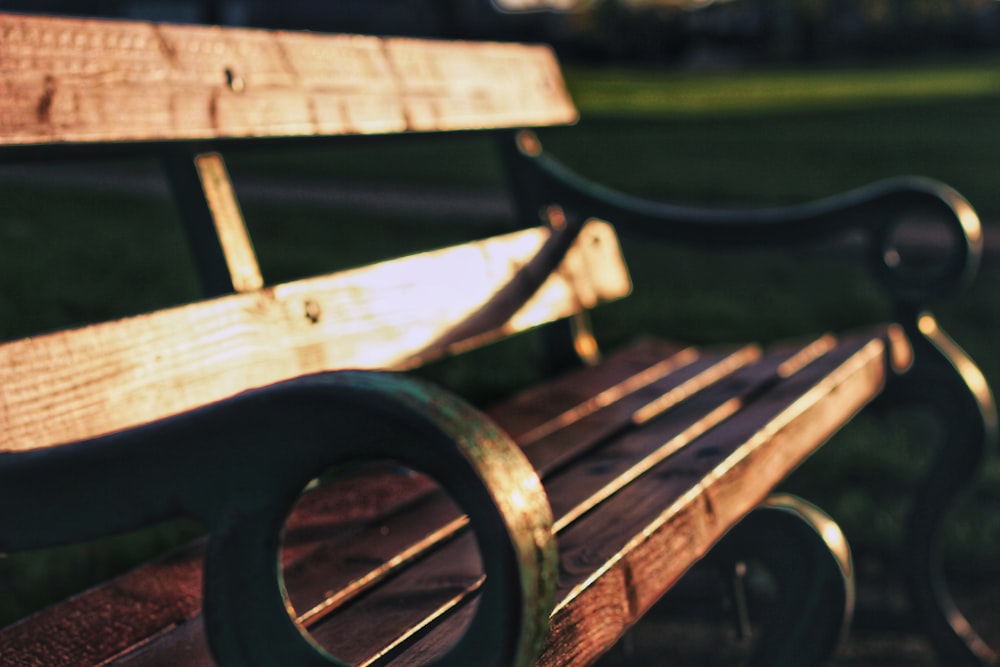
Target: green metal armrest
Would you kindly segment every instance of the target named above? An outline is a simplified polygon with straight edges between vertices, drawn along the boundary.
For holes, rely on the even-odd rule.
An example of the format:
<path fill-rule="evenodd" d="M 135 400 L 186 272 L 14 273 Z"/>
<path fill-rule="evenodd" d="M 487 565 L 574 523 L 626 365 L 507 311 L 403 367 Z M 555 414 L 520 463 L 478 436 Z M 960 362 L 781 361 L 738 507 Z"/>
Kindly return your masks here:
<path fill-rule="evenodd" d="M 501 144 L 522 223 L 537 220 L 539 211 L 558 210 L 560 220 L 579 221 L 594 218 L 606 219 L 621 231 L 672 243 L 711 248 L 786 246 L 827 241 L 852 233 L 864 236 L 867 266 L 887 293 L 893 308 L 892 317 L 909 341 L 913 355 L 887 383 L 885 402 L 895 406 L 918 406 L 938 414 L 948 430 L 915 492 L 902 546 L 903 568 L 911 599 L 927 633 L 946 656 L 969 664 L 1000 665 L 1000 654 L 983 642 L 954 604 L 942 579 L 939 553 L 941 526 L 949 510 L 973 481 L 998 439 L 997 412 L 993 396 L 979 368 L 944 332 L 927 308 L 932 301 L 965 287 L 976 275 L 982 255 L 983 233 L 979 217 L 969 202 L 951 187 L 923 177 L 894 178 L 814 202 L 785 207 L 750 209 L 717 209 L 672 205 L 632 196 L 588 181 L 545 153 L 535 133 L 520 130 Z M 946 232 L 945 256 L 927 270 L 918 270 L 902 261 L 893 237 L 897 229 L 914 210 L 928 216 Z"/>

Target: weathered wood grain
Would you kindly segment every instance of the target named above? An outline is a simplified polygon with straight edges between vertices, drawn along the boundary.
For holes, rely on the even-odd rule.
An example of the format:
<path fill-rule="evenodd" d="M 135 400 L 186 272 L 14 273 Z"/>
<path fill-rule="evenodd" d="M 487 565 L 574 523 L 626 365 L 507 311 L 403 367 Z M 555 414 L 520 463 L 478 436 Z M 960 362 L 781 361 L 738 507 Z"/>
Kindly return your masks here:
<path fill-rule="evenodd" d="M 557 270 L 537 292 L 517 295 L 523 303 L 506 322 L 474 322 L 471 318 L 518 275 L 519 268 L 532 260 L 551 235 L 546 229 L 530 230 L 327 276 L 304 280 L 113 322 L 12 342 L 0 346 L 0 424 L 4 433 L 0 451 L 21 451 L 79 440 L 161 418 L 253 388 L 307 373 L 345 368 L 398 369 L 559 318 L 627 293 L 631 287 L 614 234 L 608 224 L 590 223 Z M 450 335 L 460 327 L 466 334 L 459 340 Z"/>
<path fill-rule="evenodd" d="M 471 43 L 174 25 L 0 14 L 0 146 L 77 142 L 152 141 L 242 137 L 364 134 L 552 125 L 574 122 L 577 114 L 567 94 L 554 56 L 548 47 L 493 43 Z"/>
<path fill-rule="evenodd" d="M 630 428 L 632 416 L 646 405 L 665 395 L 690 395 L 739 371 L 748 361 L 748 355 L 738 352 L 731 354 L 705 353 L 703 363 L 692 364 L 644 385 L 635 392 L 615 392 L 615 399 L 595 410 L 572 410 L 575 419 L 568 421 L 565 413 L 553 410 L 553 417 L 563 427 L 537 440 L 520 441 L 529 460 L 543 478 L 558 477 L 564 468 L 580 465 L 605 465 L 596 449 L 621 436 L 622 431 Z M 392 574 L 391 569 L 371 568 L 374 563 L 390 563 L 406 544 L 400 544 L 395 551 L 384 552 L 385 547 L 419 527 L 420 534 L 410 539 L 414 543 L 423 541 L 422 552 L 431 553 L 458 533 L 466 524 L 458 520 L 460 515 L 457 509 L 439 501 L 430 501 L 424 506 L 405 509 L 382 524 L 373 544 L 364 536 L 357 536 L 324 558 L 318 569 L 326 571 L 312 581 L 299 575 L 287 583 L 301 620 L 311 623 L 322 620 L 363 590 L 358 586 L 362 581 L 366 587 Z M 337 596 L 336 604 L 326 604 L 321 615 L 309 610 L 322 602 L 316 597 L 322 581 L 338 590 L 355 590 L 350 596 Z M 622 370 L 617 363 L 633 360 L 623 354 L 606 366 L 610 371 Z M 633 377 L 648 381 L 647 369 L 659 372 L 662 364 L 656 363 Z M 597 385 L 598 374 L 577 373 L 572 376 L 578 380 L 589 377 Z M 564 397 L 557 385 L 553 390 L 554 402 Z M 600 383 L 613 391 L 622 384 L 609 382 Z M 589 408 L 590 399 L 581 396 L 580 408 Z M 548 396 L 535 394 L 545 405 Z M 593 492 L 591 487 L 583 487 L 579 493 Z M 364 563 L 369 569 L 358 569 L 356 562 Z"/>
<path fill-rule="evenodd" d="M 886 362 L 881 339 L 864 338 L 833 347 L 829 338 L 802 350 L 776 350 L 757 363 L 737 371 L 635 431 L 616 438 L 572 465 L 562 467 L 546 483 L 560 532 L 561 600 L 552 622 L 577 633 L 581 624 L 595 634 L 553 651 L 540 664 L 585 664 L 600 653 L 739 517 L 755 505 L 754 497 L 763 494 L 828 437 L 851 414 L 880 390 Z M 341 657 L 366 665 L 384 654 L 370 647 L 416 641 L 398 664 L 419 664 L 439 652 L 460 634 L 462 619 L 439 619 L 441 606 L 460 609 L 459 590 L 475 591 L 479 575 L 470 569 L 465 547 L 447 545 L 441 554 L 407 572 L 396 584 L 402 586 L 407 604 L 399 607 L 400 591 L 377 591 L 313 628 L 314 635 Z M 640 576 L 618 569 L 617 560 L 625 558 L 631 567 L 649 569 Z M 771 442 L 788 437 L 796 442 L 771 451 Z M 759 456 L 764 473 L 745 460 Z M 429 630 L 427 637 L 413 636 L 414 628 Z M 631 406 L 639 413 L 645 403 L 638 401 Z M 656 544 L 646 551 L 645 539 Z"/>
<path fill-rule="evenodd" d="M 181 218 L 201 281 L 203 294 L 207 296 L 219 296 L 236 292 L 247 292 L 263 288 L 264 282 L 247 228 L 222 156 L 217 153 L 205 153 L 193 155 L 172 152 L 162 158 L 176 201 L 180 208 Z"/>
<path fill-rule="evenodd" d="M 614 353 L 613 363 L 600 363 L 601 372 L 588 377 L 579 369 L 538 386 L 525 389 L 500 405 L 489 409 L 488 414 L 504 425 L 517 441 L 524 445 L 542 440 L 550 434 L 620 402 L 630 394 L 642 390 L 667 377 L 677 378 L 677 372 L 688 372 L 693 364 L 705 364 L 705 355 L 695 348 L 678 346 L 653 340 L 642 340 Z"/>

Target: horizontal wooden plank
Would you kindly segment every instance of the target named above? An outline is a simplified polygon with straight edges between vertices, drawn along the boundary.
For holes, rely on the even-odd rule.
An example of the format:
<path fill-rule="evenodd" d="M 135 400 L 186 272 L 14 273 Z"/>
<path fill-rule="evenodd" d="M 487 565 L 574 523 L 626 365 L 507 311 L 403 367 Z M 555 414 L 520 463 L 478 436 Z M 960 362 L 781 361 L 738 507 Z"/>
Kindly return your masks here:
<path fill-rule="evenodd" d="M 522 446 L 535 441 L 554 430 L 608 405 L 620 401 L 624 396 L 691 364 L 702 356 L 698 350 L 653 339 L 644 339 L 614 352 L 598 365 L 581 367 L 545 383 L 524 389 L 500 404 L 487 409 L 487 414 L 500 423 Z"/>
<path fill-rule="evenodd" d="M 74 142 L 105 142 L 362 134 L 554 125 L 574 122 L 577 118 L 552 51 L 544 46 L 491 43 L 472 43 L 161 24 L 0 14 L 0 144 L 23 145 Z"/>
<path fill-rule="evenodd" d="M 596 430 L 606 436 L 582 448 L 573 463 L 565 462 L 544 480 L 556 520 L 555 529 L 559 534 L 608 497 L 607 489 L 618 492 L 617 480 L 622 477 L 640 476 L 659 461 L 661 456 L 687 444 L 699 433 L 705 421 L 732 399 L 743 396 L 774 375 L 777 366 L 791 354 L 785 351 L 771 354 L 762 363 L 749 365 L 739 354 L 715 355 L 715 363 L 704 364 L 700 373 L 673 373 L 688 376 L 684 382 L 661 381 L 648 386 L 650 390 L 659 385 L 659 391 L 639 391 L 594 414 L 593 418 L 607 413 L 619 427 L 611 429 L 611 438 L 599 423 Z M 341 643 L 339 629 L 365 626 L 371 623 L 373 612 L 379 608 L 383 592 L 378 590 L 362 604 L 351 607 L 312 632 L 337 654 L 356 664 L 368 664 L 374 655 L 353 653 L 352 645 Z M 690 406 L 686 403 L 668 428 L 628 430 L 620 428 L 632 423 L 631 417 L 664 396 L 686 396 L 694 402 Z M 443 564 L 453 561 L 460 564 L 463 558 L 457 550 L 452 558 L 440 557 L 433 576 L 449 582 L 461 574 L 466 563 L 449 575 Z M 575 435 L 571 426 L 566 433 L 556 431 L 547 437 L 565 448 L 575 448 Z M 391 641 L 391 632 L 401 632 L 402 625 L 393 629 L 384 625 L 379 629 L 388 634 L 374 639 L 370 644 L 377 645 Z M 409 625 L 424 625 L 419 608 L 411 610 Z M 600 563 L 589 563 L 583 567 L 592 574 Z M 421 664 L 408 654 L 402 664 Z M 412 576 L 414 585 L 428 576 L 426 574 Z M 428 648 L 418 649 L 423 659 Z M 454 549 L 449 545 L 443 550 L 450 553 Z M 457 625 L 457 621 L 448 620 L 447 625 Z M 624 417 L 620 414 L 621 408 L 628 410 Z M 476 580 L 467 578 L 466 583 L 470 585 Z M 593 422 L 589 415 L 582 422 Z M 560 553 L 564 550 L 560 534 Z"/>
<path fill-rule="evenodd" d="M 536 292 L 532 281 L 548 274 L 534 263 L 557 236 L 539 228 L 322 277 L 285 284 L 149 314 L 0 345 L 0 451 L 19 451 L 81 440 L 168 416 L 251 389 L 307 373 L 348 368 L 399 369 L 557 319 L 628 293 L 630 284 L 614 232 L 606 223 L 589 222 L 558 267 Z"/>

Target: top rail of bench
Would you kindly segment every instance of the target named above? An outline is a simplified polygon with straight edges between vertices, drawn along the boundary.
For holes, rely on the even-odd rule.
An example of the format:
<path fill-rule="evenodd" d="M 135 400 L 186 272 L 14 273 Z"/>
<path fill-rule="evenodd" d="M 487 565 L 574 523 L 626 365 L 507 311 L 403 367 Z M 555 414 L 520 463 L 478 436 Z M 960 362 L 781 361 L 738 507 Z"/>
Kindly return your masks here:
<path fill-rule="evenodd" d="M 151 142 L 249 137 L 292 137 L 543 126 L 572 123 L 577 117 L 552 50 L 542 45 L 458 42 L 308 33 L 0 14 L 0 147 L 72 143 Z"/>

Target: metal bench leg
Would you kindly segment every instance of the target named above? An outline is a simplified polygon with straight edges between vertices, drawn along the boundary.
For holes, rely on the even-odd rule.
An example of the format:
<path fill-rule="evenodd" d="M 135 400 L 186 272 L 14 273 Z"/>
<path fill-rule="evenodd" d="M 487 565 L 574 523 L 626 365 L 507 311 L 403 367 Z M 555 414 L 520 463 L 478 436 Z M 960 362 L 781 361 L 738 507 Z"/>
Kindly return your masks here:
<path fill-rule="evenodd" d="M 755 667 L 804 667 L 826 663 L 844 633 L 853 614 L 855 592 L 851 554 L 845 538 L 836 523 L 816 507 L 795 496 L 777 495 L 768 499 L 728 533 L 712 553 L 712 558 L 728 565 L 732 574 L 746 562 L 761 563 L 777 581 L 780 601 L 754 645 L 748 664 Z M 738 591 L 736 601 L 744 631 L 748 631 L 747 616 Z"/>
<path fill-rule="evenodd" d="M 985 643 L 954 604 L 943 578 L 940 557 L 941 526 L 954 503 L 969 489 L 997 439 L 997 414 L 992 395 L 980 371 L 958 346 L 940 329 L 932 316 L 924 314 L 912 318 L 918 325 L 907 332 L 913 345 L 914 361 L 912 368 L 889 385 L 886 397 L 890 402 L 934 412 L 945 426 L 945 435 L 914 495 L 903 541 L 902 572 L 915 613 L 943 660 L 950 665 L 1000 665 L 1000 653 Z"/>

